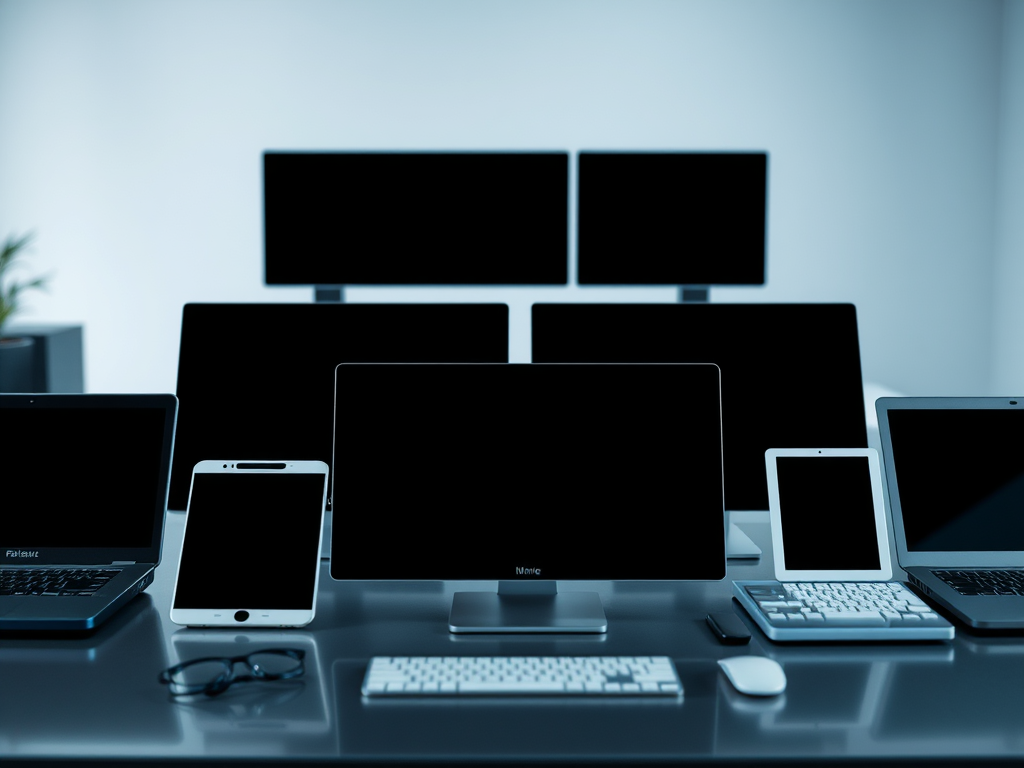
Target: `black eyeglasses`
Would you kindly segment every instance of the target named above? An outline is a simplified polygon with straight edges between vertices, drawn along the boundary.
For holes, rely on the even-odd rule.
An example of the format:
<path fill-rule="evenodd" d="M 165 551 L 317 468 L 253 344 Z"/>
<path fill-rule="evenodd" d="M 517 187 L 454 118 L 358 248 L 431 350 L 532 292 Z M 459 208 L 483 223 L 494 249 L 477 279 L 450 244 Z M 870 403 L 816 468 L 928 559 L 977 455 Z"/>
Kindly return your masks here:
<path fill-rule="evenodd" d="M 208 696 L 217 696 L 237 682 L 286 680 L 296 678 L 304 674 L 304 650 L 298 649 L 280 648 L 256 651 L 246 655 L 231 658 L 205 657 L 184 662 L 161 672 L 158 678 L 160 683 L 169 685 L 170 692 L 175 695 L 189 695 L 202 693 Z M 235 664 L 244 663 L 248 668 L 248 674 L 235 675 Z"/>

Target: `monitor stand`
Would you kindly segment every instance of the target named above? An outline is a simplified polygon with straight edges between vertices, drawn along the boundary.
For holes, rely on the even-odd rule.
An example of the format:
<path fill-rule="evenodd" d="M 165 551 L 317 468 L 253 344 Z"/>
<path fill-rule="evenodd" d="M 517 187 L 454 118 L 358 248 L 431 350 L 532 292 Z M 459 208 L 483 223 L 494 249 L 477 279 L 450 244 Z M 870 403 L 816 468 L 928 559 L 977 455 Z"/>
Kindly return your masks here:
<path fill-rule="evenodd" d="M 759 559 L 763 551 L 734 523 L 729 521 L 726 532 L 726 553 L 727 559 Z"/>
<path fill-rule="evenodd" d="M 316 285 L 314 288 L 314 303 L 345 303 L 344 286 L 340 285 Z"/>
<path fill-rule="evenodd" d="M 597 592 L 558 592 L 556 581 L 499 581 L 497 592 L 456 592 L 453 596 L 448 629 L 453 633 L 607 633 L 607 621 L 600 597 Z"/>

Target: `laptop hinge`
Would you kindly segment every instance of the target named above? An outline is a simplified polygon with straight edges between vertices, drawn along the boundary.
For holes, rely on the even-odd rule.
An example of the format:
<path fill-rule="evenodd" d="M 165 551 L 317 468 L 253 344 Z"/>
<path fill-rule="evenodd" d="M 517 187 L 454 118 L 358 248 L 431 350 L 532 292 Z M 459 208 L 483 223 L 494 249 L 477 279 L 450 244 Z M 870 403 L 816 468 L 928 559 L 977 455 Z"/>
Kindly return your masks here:
<path fill-rule="evenodd" d="M 111 565 L 132 565 L 136 564 L 136 561 L 115 560 L 111 562 Z"/>

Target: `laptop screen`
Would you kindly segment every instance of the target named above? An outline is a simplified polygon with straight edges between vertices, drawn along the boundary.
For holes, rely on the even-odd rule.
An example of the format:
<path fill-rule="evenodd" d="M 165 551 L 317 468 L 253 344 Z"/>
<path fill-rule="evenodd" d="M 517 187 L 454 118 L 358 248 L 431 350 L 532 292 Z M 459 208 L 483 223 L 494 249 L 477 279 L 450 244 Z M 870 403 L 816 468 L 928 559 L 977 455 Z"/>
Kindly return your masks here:
<path fill-rule="evenodd" d="M 1024 441 L 1024 410 L 983 408 L 888 409 L 888 428 L 894 472 L 889 479 L 890 487 L 895 481 L 907 549 L 911 552 L 1024 552 Z"/>
<path fill-rule="evenodd" d="M 175 399 L 165 395 L 166 403 L 159 403 L 154 395 L 147 408 L 139 399 L 146 396 L 16 396 L 0 399 L 0 461 L 5 477 L 18 478 L 18 499 L 8 499 L 0 523 L 0 562 L 26 564 L 64 562 L 67 556 L 77 563 L 123 560 L 156 561 L 165 506 Z M 118 551 L 118 556 L 95 560 L 70 555 L 68 551 Z"/>

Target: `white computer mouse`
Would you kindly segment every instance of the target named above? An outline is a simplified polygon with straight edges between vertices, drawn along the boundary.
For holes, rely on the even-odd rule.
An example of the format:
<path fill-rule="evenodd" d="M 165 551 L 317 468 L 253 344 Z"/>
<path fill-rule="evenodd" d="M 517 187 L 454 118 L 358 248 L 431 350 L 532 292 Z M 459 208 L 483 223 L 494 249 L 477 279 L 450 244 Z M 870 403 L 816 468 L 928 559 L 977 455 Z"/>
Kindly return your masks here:
<path fill-rule="evenodd" d="M 747 655 L 718 660 L 719 665 L 735 689 L 741 693 L 753 696 L 774 696 L 782 693 L 786 687 L 786 677 L 781 665 L 774 660 L 766 657 Z"/>

